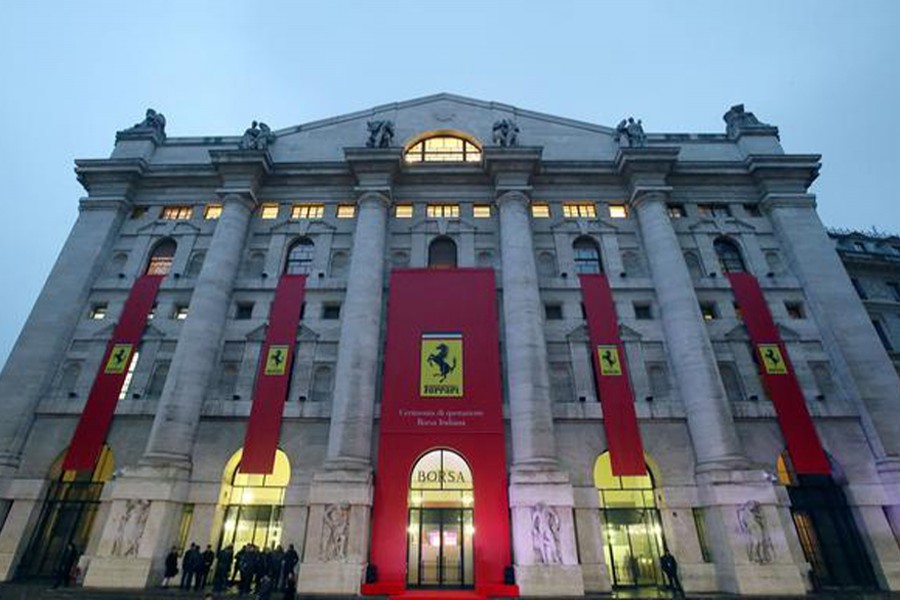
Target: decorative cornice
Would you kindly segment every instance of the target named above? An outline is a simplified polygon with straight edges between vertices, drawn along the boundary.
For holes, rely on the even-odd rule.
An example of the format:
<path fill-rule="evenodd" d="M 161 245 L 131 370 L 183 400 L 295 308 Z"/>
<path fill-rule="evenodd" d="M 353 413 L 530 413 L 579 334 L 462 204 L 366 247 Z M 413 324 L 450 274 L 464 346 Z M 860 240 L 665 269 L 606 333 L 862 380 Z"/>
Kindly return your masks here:
<path fill-rule="evenodd" d="M 263 180 L 272 170 L 273 166 L 271 157 L 267 150 L 209 150 L 211 161 L 219 175 L 221 182 L 221 187 L 215 191 L 225 199 L 235 195 L 250 203 L 251 207 L 257 203 L 257 195 Z"/>
<path fill-rule="evenodd" d="M 129 199 L 136 184 L 147 170 L 147 162 L 140 158 L 131 158 L 129 159 L 80 159 L 75 161 L 76 166 L 75 171 L 78 180 L 92 198 L 112 197 Z"/>
<path fill-rule="evenodd" d="M 813 183 L 818 176 L 821 166 L 821 155 L 816 154 L 802 155 L 780 154 L 754 154 L 748 156 L 744 162 L 748 170 L 764 193 L 775 191 L 780 192 L 788 191 L 803 192 Z"/>
<path fill-rule="evenodd" d="M 640 148 L 620 148 L 615 159 L 616 170 L 623 176 L 631 177 L 641 174 L 653 174 L 665 176 L 671 172 L 677 161 L 680 151 L 680 147 L 642 147 Z"/>
<path fill-rule="evenodd" d="M 767 212 L 777 208 L 809 208 L 816 209 L 816 195 L 805 193 L 766 193 L 761 199 L 759 203 L 762 210 Z"/>
<path fill-rule="evenodd" d="M 497 195 L 510 191 L 530 191 L 531 177 L 539 171 L 543 147 L 520 146 L 512 147 L 487 146 L 483 150 L 485 171 L 493 181 Z"/>

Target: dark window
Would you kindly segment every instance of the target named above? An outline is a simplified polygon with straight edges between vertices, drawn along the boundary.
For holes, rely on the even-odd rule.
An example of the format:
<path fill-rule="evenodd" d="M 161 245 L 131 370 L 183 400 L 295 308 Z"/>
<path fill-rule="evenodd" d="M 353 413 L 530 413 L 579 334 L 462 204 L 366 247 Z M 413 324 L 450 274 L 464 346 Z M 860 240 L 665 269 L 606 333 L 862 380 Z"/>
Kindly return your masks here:
<path fill-rule="evenodd" d="M 748 216 L 753 217 L 762 217 L 761 212 L 759 206 L 754 204 L 744 204 L 743 207 Z"/>
<path fill-rule="evenodd" d="M 455 242 L 451 238 L 444 236 L 433 239 L 429 247 L 428 262 L 429 267 L 434 268 L 455 268 L 457 265 L 457 250 Z"/>
<path fill-rule="evenodd" d="M 668 216 L 672 219 L 678 219 L 686 217 L 686 211 L 684 205 L 680 204 L 668 204 L 667 207 Z"/>
<path fill-rule="evenodd" d="M 285 269 L 285 274 L 309 274 L 313 258 L 315 248 L 313 242 L 307 238 L 300 238 L 289 248 Z"/>
<path fill-rule="evenodd" d="M 322 319 L 327 320 L 336 320 L 340 318 L 340 304 L 325 304 L 322 308 Z"/>
<path fill-rule="evenodd" d="M 800 302 L 785 302 L 786 310 L 790 318 L 795 319 L 805 319 L 805 312 L 803 304 Z"/>
<path fill-rule="evenodd" d="M 241 302 L 236 305 L 235 315 L 235 319 L 240 320 L 247 320 L 252 318 L 254 303 L 250 302 Z"/>
<path fill-rule="evenodd" d="M 859 280 L 855 278 L 851 278 L 851 282 L 856 291 L 858 295 L 861 299 L 867 299 L 868 297 L 866 292 L 864 288 Z"/>
<path fill-rule="evenodd" d="M 862 242 L 855 242 L 853 243 L 854 249 L 855 251 L 860 252 L 866 252 L 867 250 L 865 244 Z"/>
<path fill-rule="evenodd" d="M 713 204 L 698 204 L 698 212 L 702 216 L 718 218 L 730 217 L 731 213 L 730 209 L 727 205 Z"/>
<path fill-rule="evenodd" d="M 146 272 L 147 275 L 164 275 L 168 274 L 171 268 L 176 249 L 176 243 L 170 239 L 165 239 L 157 244 L 151 253 L 150 258 Z"/>
<path fill-rule="evenodd" d="M 713 302 L 700 302 L 700 310 L 702 315 L 704 319 L 708 321 L 718 319 L 719 316 L 716 304 Z"/>
<path fill-rule="evenodd" d="M 735 243 L 724 238 L 718 238 L 714 243 L 714 248 L 719 260 L 722 271 L 726 273 L 733 272 L 742 272 L 746 271 L 744 263 L 739 249 Z"/>
<path fill-rule="evenodd" d="M 563 319 L 562 305 L 558 304 L 546 304 L 544 308 L 545 308 L 545 316 L 547 320 L 559 320 Z"/>
<path fill-rule="evenodd" d="M 900 301 L 900 285 L 896 282 L 887 282 L 886 284 L 892 294 L 894 300 Z"/>
<path fill-rule="evenodd" d="M 650 304 L 642 303 L 640 304 L 636 303 L 632 306 L 634 306 L 634 310 L 635 318 L 639 320 L 648 320 L 652 319 L 652 312 Z"/>
<path fill-rule="evenodd" d="M 885 349 L 889 351 L 893 351 L 893 347 L 882 322 L 877 320 L 873 320 L 872 323 Z"/>
<path fill-rule="evenodd" d="M 311 400 L 315 402 L 326 402 L 330 400 L 332 395 L 334 380 L 332 367 L 326 365 L 320 365 L 315 368 L 313 376 L 313 380 L 311 388 Z"/>
<path fill-rule="evenodd" d="M 143 217 L 147 212 L 147 207 L 137 206 L 132 209 L 131 218 L 134 219 L 139 219 Z"/>
<path fill-rule="evenodd" d="M 600 256 L 599 250 L 597 244 L 592 240 L 588 238 L 578 238 L 573 245 L 576 272 L 588 274 L 595 273 L 601 273 Z"/>
<path fill-rule="evenodd" d="M 737 302 L 733 303 L 733 308 L 737 319 L 743 321 L 743 312 L 741 307 Z"/>
<path fill-rule="evenodd" d="M 147 388 L 146 395 L 149 398 L 159 398 L 162 394 L 165 382 L 169 371 L 170 365 L 170 361 L 161 361 L 156 365 Z"/>
<path fill-rule="evenodd" d="M 199 276 L 205 257 L 205 252 L 200 251 L 194 253 L 191 257 L 188 263 L 185 274 L 187 277 L 194 278 Z"/>
<path fill-rule="evenodd" d="M 738 402 L 743 400 L 744 396 L 738 373 L 734 365 L 725 363 L 719 363 L 719 369 L 722 381 L 729 401 L 734 402 Z"/>

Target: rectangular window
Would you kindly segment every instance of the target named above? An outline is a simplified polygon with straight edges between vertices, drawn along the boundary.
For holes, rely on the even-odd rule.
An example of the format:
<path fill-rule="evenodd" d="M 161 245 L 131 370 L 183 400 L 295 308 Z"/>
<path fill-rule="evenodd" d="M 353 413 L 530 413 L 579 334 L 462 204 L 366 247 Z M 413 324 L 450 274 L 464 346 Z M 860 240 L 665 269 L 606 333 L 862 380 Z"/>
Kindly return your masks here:
<path fill-rule="evenodd" d="M 743 208 L 749 217 L 757 218 L 762 216 L 759 206 L 755 204 L 743 204 Z"/>
<path fill-rule="evenodd" d="M 718 313 L 716 305 L 714 302 L 701 302 L 700 307 L 701 313 L 704 319 L 708 321 L 718 319 Z"/>
<path fill-rule="evenodd" d="M 717 204 L 698 204 L 698 211 L 701 216 L 716 218 L 723 218 L 732 216 L 730 209 L 727 205 Z"/>
<path fill-rule="evenodd" d="M 893 351 L 893 347 L 889 337 L 886 331 L 882 322 L 878 320 L 872 320 L 872 323 L 882 343 L 886 350 L 890 352 Z"/>
<path fill-rule="evenodd" d="M 592 203 L 576 202 L 569 202 L 567 203 L 563 203 L 563 215 L 567 218 L 596 218 L 596 206 Z"/>
<path fill-rule="evenodd" d="M 646 303 L 635 303 L 633 306 L 634 310 L 635 318 L 639 320 L 652 320 L 652 314 L 651 305 Z"/>
<path fill-rule="evenodd" d="M 473 206 L 473 218 L 491 218 L 491 205 L 481 205 L 477 204 Z"/>
<path fill-rule="evenodd" d="M 792 302 L 786 301 L 785 305 L 788 316 L 793 319 L 805 319 L 805 312 L 804 307 L 802 302 Z"/>
<path fill-rule="evenodd" d="M 223 208 L 221 204 L 209 204 L 205 207 L 204 214 L 204 219 L 209 220 L 215 220 L 220 218 Z"/>
<path fill-rule="evenodd" d="M 103 320 L 107 315 L 108 307 L 108 303 L 98 303 L 92 305 L 89 315 L 90 320 Z"/>
<path fill-rule="evenodd" d="M 430 218 L 459 218 L 459 205 L 453 204 L 429 204 L 427 207 L 427 216 Z"/>
<path fill-rule="evenodd" d="M 402 219 L 412 218 L 414 212 L 412 204 L 395 204 L 394 214 L 395 218 L 404 218 Z"/>
<path fill-rule="evenodd" d="M 733 306 L 736 318 L 739 320 L 743 321 L 743 314 L 741 306 L 737 303 L 736 302 L 732 304 L 734 305 Z"/>
<path fill-rule="evenodd" d="M 268 220 L 277 219 L 279 211 L 279 206 L 275 203 L 264 203 L 260 205 L 259 212 L 261 219 Z"/>
<path fill-rule="evenodd" d="M 703 508 L 692 508 L 693 518 L 697 535 L 702 558 L 705 563 L 712 563 L 712 557 L 708 542 L 703 511 Z"/>
<path fill-rule="evenodd" d="M 532 203 L 531 208 L 532 218 L 550 218 L 550 208 L 548 204 L 544 203 Z"/>
<path fill-rule="evenodd" d="M 161 219 L 166 220 L 189 220 L 192 216 L 192 207 L 188 206 L 167 206 L 162 209 L 160 216 Z"/>
<path fill-rule="evenodd" d="M 250 302 L 241 302 L 236 305 L 235 315 L 235 319 L 240 320 L 248 320 L 252 318 L 254 303 Z"/>
<path fill-rule="evenodd" d="M 186 320 L 188 313 L 188 305 L 175 305 L 172 315 L 172 318 L 176 320 Z"/>
<path fill-rule="evenodd" d="M 297 204 L 292 207 L 291 219 L 322 219 L 324 215 L 324 205 L 320 204 Z"/>
<path fill-rule="evenodd" d="M 322 314 L 321 318 L 324 320 L 336 320 L 340 318 L 340 304 L 324 304 L 322 308 Z"/>
<path fill-rule="evenodd" d="M 628 214 L 627 207 L 622 204 L 611 204 L 608 209 L 610 218 L 618 219 L 622 219 L 627 218 Z"/>
<path fill-rule="evenodd" d="M 562 320 L 563 318 L 562 305 L 558 304 L 545 304 L 545 316 L 546 320 Z"/>
<path fill-rule="evenodd" d="M 142 206 L 137 206 L 132 209 L 131 219 L 139 219 L 143 217 L 147 212 L 147 208 Z"/>
<path fill-rule="evenodd" d="M 336 214 L 337 218 L 342 219 L 351 219 L 355 217 L 355 212 L 356 206 L 352 204 L 342 204 L 338 205 Z"/>
<path fill-rule="evenodd" d="M 668 216 L 672 219 L 679 219 L 687 217 L 686 211 L 684 205 L 680 204 L 668 204 L 667 207 Z"/>
<path fill-rule="evenodd" d="M 896 282 L 886 282 L 886 284 L 891 293 L 894 300 L 900 301 L 900 283 Z"/>
<path fill-rule="evenodd" d="M 851 278 L 851 282 L 856 291 L 858 295 L 861 299 L 867 299 L 868 297 L 866 292 L 864 288 L 859 280 L 855 278 Z"/>

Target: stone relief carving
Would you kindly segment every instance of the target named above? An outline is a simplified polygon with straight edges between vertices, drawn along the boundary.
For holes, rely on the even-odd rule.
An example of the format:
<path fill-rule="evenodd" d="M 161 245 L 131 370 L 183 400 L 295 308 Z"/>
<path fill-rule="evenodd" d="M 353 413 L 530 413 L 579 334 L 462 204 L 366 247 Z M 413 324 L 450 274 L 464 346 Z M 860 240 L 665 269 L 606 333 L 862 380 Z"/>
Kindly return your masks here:
<path fill-rule="evenodd" d="M 371 148 L 387 148 L 393 146 L 394 130 L 394 125 L 392 121 L 388 120 L 371 120 L 367 122 L 368 136 L 366 147 Z"/>
<path fill-rule="evenodd" d="M 627 119 L 623 119 L 616 127 L 615 141 L 622 147 L 644 147 L 646 144 L 646 136 L 640 118 L 636 121 L 632 116 Z"/>
<path fill-rule="evenodd" d="M 239 144 L 239 149 L 250 150 L 266 150 L 268 146 L 275 142 L 276 137 L 267 124 L 253 120 L 250 128 L 248 128 L 244 133 Z"/>
<path fill-rule="evenodd" d="M 493 143 L 498 146 L 505 147 L 518 146 L 518 137 L 520 130 L 518 126 L 514 120 L 505 118 L 500 120 L 495 121 L 492 128 L 492 133 Z"/>
<path fill-rule="evenodd" d="M 774 548 L 768 533 L 764 514 L 761 505 L 755 501 L 748 501 L 740 506 L 737 510 L 737 516 L 741 531 L 747 546 L 748 557 L 750 561 L 759 564 L 766 564 L 772 562 L 774 555 Z"/>
<path fill-rule="evenodd" d="M 347 502 L 339 504 L 330 504 L 325 507 L 320 552 L 321 559 L 326 562 L 333 561 L 344 561 L 346 557 L 346 549 L 348 537 L 350 506 Z"/>
<path fill-rule="evenodd" d="M 538 562 L 542 564 L 562 564 L 562 559 L 560 549 L 560 519 L 555 508 L 549 507 L 542 503 L 532 506 L 532 527 L 531 531 L 534 551 Z"/>
<path fill-rule="evenodd" d="M 125 510 L 118 522 L 116 536 L 112 548 L 112 555 L 125 557 L 132 556 L 137 556 L 140 540 L 143 534 L 149 514 L 150 501 L 143 499 L 131 499 L 126 501 Z"/>
<path fill-rule="evenodd" d="M 726 123 L 726 132 L 729 137 L 737 137 L 742 131 L 750 129 L 760 129 L 771 128 L 774 126 L 762 122 L 751 112 L 746 111 L 743 104 L 733 105 L 723 116 L 723 119 Z"/>
<path fill-rule="evenodd" d="M 165 132 L 166 120 L 163 114 L 158 112 L 151 108 L 147 108 L 144 120 L 125 130 L 128 132 L 154 131 L 165 137 Z"/>

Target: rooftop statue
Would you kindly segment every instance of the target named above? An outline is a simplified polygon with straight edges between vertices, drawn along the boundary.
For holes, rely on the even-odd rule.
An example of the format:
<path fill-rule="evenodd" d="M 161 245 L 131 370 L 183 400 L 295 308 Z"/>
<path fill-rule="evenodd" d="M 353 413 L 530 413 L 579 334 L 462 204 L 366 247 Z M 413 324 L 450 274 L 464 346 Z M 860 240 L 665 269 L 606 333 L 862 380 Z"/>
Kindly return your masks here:
<path fill-rule="evenodd" d="M 151 108 L 147 108 L 145 119 L 125 131 L 129 132 L 152 131 L 156 132 L 165 137 L 165 130 L 166 120 L 163 114 L 157 112 Z"/>
<path fill-rule="evenodd" d="M 642 122 L 640 119 L 636 121 L 632 116 L 627 119 L 623 119 L 616 127 L 615 141 L 622 147 L 644 147 L 646 144 L 646 135 L 642 126 Z"/>
<path fill-rule="evenodd" d="M 505 147 L 509 147 L 518 146 L 518 136 L 520 129 L 514 120 L 505 118 L 494 122 L 492 130 L 493 143 L 498 146 Z"/>
<path fill-rule="evenodd" d="M 759 121 L 752 112 L 745 111 L 743 103 L 731 107 L 722 117 L 726 123 L 726 132 L 729 137 L 736 137 L 746 129 L 751 129 L 772 128 L 772 125 Z"/>
<path fill-rule="evenodd" d="M 262 122 L 252 121 L 251 127 L 246 130 L 243 135 L 239 144 L 239 149 L 250 150 L 266 150 L 270 144 L 274 143 L 276 136 L 266 124 Z"/>
<path fill-rule="evenodd" d="M 392 121 L 388 120 L 371 120 L 367 122 L 368 136 L 366 147 L 371 148 L 387 148 L 393 146 L 394 129 L 394 125 Z"/>

